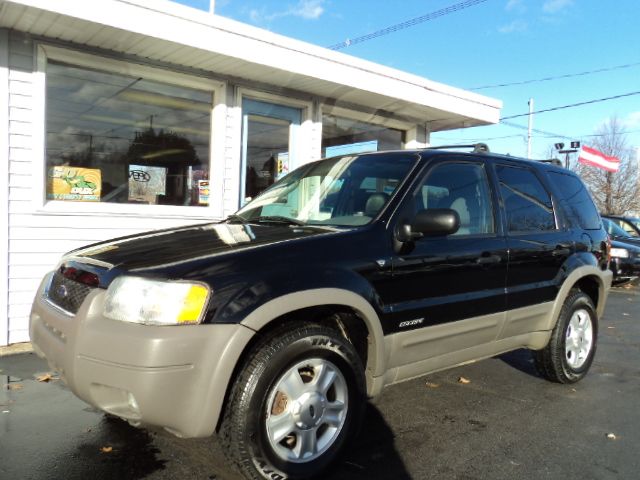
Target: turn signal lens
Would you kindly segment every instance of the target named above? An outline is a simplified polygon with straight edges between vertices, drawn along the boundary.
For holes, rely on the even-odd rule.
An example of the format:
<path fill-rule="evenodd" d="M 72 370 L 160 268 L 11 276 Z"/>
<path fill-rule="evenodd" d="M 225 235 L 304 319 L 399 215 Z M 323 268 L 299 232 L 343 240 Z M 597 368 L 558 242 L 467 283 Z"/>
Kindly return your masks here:
<path fill-rule="evenodd" d="M 184 303 L 177 320 L 178 323 L 197 323 L 203 310 L 209 293 L 207 288 L 201 285 L 192 285 L 184 298 Z"/>

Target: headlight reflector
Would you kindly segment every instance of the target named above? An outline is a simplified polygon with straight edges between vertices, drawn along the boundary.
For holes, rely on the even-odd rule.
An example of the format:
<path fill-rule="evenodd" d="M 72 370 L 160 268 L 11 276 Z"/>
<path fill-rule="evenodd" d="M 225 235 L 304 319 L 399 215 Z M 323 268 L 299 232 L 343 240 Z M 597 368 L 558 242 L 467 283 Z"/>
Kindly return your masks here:
<path fill-rule="evenodd" d="M 196 324 L 201 322 L 209 295 L 209 290 L 206 286 L 196 283 L 160 281 L 130 276 L 122 276 L 115 279 L 111 284 L 108 289 L 104 307 L 104 315 L 108 318 L 116 320 L 149 325 L 171 325 Z"/>
<path fill-rule="evenodd" d="M 629 252 L 627 249 L 621 248 L 611 248 L 610 255 L 613 257 L 624 258 L 628 258 L 629 256 Z"/>

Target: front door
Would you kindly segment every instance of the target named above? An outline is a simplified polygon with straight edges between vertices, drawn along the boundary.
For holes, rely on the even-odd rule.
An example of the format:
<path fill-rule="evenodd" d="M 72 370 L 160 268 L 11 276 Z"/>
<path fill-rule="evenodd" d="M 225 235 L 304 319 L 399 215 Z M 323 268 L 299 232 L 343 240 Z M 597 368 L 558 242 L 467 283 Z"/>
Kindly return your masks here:
<path fill-rule="evenodd" d="M 242 103 L 243 113 L 242 148 L 242 169 L 241 192 L 242 204 L 258 195 L 291 169 L 296 166 L 297 135 L 301 122 L 302 113 L 301 109 L 245 98 Z"/>
<path fill-rule="evenodd" d="M 502 327 L 506 305 L 505 288 L 507 268 L 507 254 L 506 239 L 500 231 L 496 213 L 497 197 L 490 187 L 488 171 L 482 160 L 475 161 L 466 157 L 456 161 L 433 162 L 423 180 L 413 194 L 399 221 L 407 221 L 420 209 L 449 208 L 457 211 L 460 218 L 460 229 L 453 235 L 420 238 L 393 259 L 394 304 L 392 325 L 386 325 L 386 333 L 409 332 L 404 345 L 393 363 L 400 365 L 493 341 Z"/>

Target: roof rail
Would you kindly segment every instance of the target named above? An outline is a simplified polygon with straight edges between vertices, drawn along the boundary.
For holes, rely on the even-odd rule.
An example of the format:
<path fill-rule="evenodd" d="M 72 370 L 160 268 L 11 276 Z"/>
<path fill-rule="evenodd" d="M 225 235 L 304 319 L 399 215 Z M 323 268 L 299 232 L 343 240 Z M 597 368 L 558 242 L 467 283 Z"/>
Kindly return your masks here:
<path fill-rule="evenodd" d="M 468 144 L 450 145 L 434 146 L 426 147 L 426 149 L 463 149 L 467 148 L 472 149 L 472 153 L 486 153 L 490 152 L 488 145 L 484 143 L 478 143 L 474 144 Z"/>
<path fill-rule="evenodd" d="M 552 159 L 547 159 L 537 160 L 540 162 L 545 163 L 549 163 L 557 166 L 564 167 L 562 161 L 556 158 L 550 158 Z"/>

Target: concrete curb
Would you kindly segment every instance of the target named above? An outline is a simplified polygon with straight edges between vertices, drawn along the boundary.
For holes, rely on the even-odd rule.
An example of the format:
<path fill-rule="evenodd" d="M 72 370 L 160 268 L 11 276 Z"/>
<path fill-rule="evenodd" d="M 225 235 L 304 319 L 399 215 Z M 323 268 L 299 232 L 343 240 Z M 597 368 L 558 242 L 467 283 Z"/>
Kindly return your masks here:
<path fill-rule="evenodd" d="M 33 352 L 33 348 L 30 342 L 21 343 L 13 344 L 8 346 L 0 347 L 0 357 L 1 357 L 23 353 L 28 353 Z"/>

